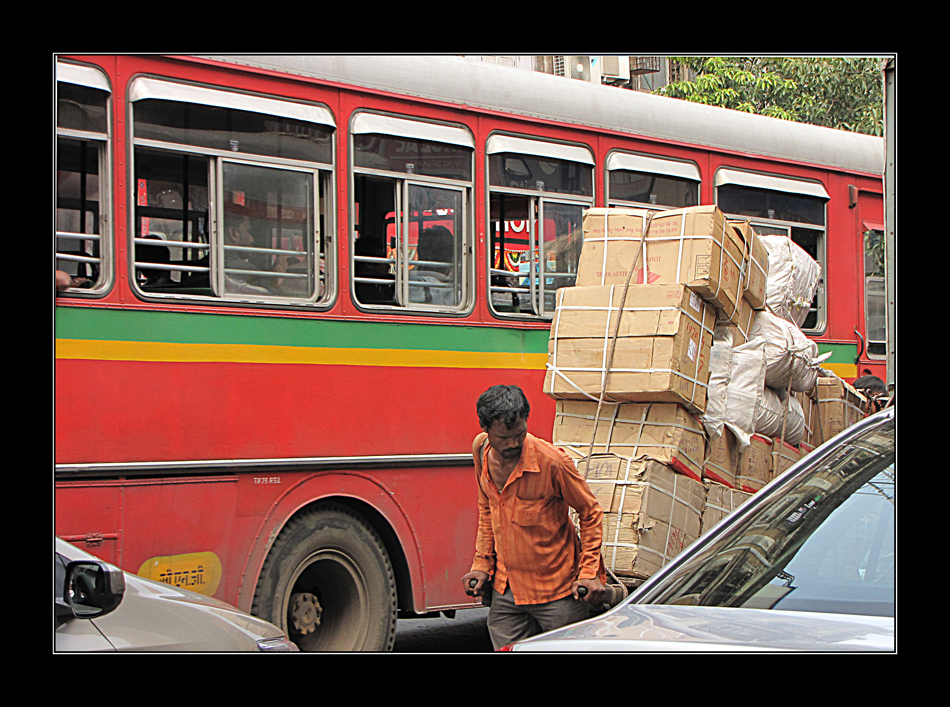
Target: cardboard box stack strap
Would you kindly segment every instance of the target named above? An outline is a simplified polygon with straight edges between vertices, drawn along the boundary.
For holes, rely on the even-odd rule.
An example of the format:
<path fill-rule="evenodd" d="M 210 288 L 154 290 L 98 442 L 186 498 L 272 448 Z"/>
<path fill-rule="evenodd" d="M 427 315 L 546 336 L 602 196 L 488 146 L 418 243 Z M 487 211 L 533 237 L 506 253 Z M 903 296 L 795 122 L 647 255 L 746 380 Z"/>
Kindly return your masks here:
<path fill-rule="evenodd" d="M 706 497 L 706 488 L 702 483 L 675 471 L 667 465 L 649 459 L 639 460 L 627 459 L 611 454 L 593 456 L 578 463 L 578 468 L 597 497 L 604 511 L 604 537 L 602 552 L 607 567 L 619 577 L 638 579 L 648 578 L 699 537 L 701 530 L 701 517 Z"/>
<path fill-rule="evenodd" d="M 591 452 L 591 441 L 593 436 L 593 454 L 611 454 L 626 460 L 652 459 L 696 480 L 701 480 L 705 449 L 705 440 L 700 422 L 680 405 L 668 403 L 603 403 L 597 420 L 598 403 L 591 401 L 557 401 L 555 415 L 553 443 L 562 448 L 577 462 Z"/>
<path fill-rule="evenodd" d="M 624 288 L 616 285 L 561 288 L 557 293 L 557 305 L 549 339 L 548 368 L 544 383 L 544 392 L 555 399 L 581 399 L 598 400 L 603 386 L 605 400 L 613 402 L 678 402 L 698 413 L 705 408 L 708 380 L 708 361 L 715 319 L 715 309 L 684 285 L 637 285 L 626 299 L 621 317 L 620 305 Z M 615 341 L 614 335 L 618 318 L 620 327 Z"/>
<path fill-rule="evenodd" d="M 711 482 L 708 486 L 707 494 L 704 503 L 701 521 L 701 535 L 706 533 L 726 516 L 751 497 L 752 493 L 746 492 Z"/>

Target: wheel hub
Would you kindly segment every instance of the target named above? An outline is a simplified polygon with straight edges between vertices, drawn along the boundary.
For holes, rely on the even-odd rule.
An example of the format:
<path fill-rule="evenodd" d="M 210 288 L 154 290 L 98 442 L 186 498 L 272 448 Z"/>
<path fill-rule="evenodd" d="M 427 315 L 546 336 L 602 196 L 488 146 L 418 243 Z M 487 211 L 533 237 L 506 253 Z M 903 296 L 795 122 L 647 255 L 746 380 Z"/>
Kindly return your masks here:
<path fill-rule="evenodd" d="M 292 594 L 290 605 L 290 616 L 293 628 L 296 633 L 303 635 L 312 633 L 320 624 L 322 608 L 316 596 L 308 592 Z"/>

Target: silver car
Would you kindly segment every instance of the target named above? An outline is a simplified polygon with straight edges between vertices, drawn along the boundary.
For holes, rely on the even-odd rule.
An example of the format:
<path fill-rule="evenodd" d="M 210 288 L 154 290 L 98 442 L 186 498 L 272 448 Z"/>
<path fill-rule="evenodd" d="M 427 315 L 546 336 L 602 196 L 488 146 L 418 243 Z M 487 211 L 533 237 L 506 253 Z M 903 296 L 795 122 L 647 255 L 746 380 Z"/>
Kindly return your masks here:
<path fill-rule="evenodd" d="M 297 646 L 288 640 L 277 627 L 263 620 L 246 614 L 219 600 L 126 573 L 56 537 L 54 557 L 54 602 L 55 624 L 54 650 L 60 652 L 115 651 L 194 651 L 217 652 L 246 651 L 298 651 Z"/>
<path fill-rule="evenodd" d="M 501 649 L 511 651 L 755 651 L 759 650 L 828 651 L 895 651 L 895 596 L 896 408 L 890 407 L 858 423 L 821 446 L 762 489 L 631 594 L 623 603 L 595 618 L 534 637 Z"/>

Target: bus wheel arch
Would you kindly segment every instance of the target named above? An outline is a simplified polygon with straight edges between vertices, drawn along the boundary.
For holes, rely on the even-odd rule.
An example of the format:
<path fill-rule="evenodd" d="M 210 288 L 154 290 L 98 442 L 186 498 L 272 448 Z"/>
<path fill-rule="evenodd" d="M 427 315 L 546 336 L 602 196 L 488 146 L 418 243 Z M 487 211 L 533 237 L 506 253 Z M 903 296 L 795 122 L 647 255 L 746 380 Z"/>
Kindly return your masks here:
<path fill-rule="evenodd" d="M 322 651 L 390 651 L 394 642 L 396 618 L 398 610 L 396 568 L 382 536 L 364 516 L 347 503 L 319 501 L 302 509 L 286 522 L 268 552 L 255 589 L 252 612 L 282 628 L 302 650 Z"/>

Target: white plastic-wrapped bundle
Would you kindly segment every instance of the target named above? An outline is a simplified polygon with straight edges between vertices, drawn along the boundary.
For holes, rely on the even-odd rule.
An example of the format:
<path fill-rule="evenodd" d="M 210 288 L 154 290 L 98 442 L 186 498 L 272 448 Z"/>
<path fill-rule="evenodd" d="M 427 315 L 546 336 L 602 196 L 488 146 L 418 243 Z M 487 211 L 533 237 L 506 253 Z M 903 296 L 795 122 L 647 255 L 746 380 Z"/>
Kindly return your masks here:
<path fill-rule="evenodd" d="M 742 450 L 750 445 L 750 436 L 755 432 L 755 413 L 756 403 L 763 388 L 766 368 L 765 350 L 765 341 L 761 337 L 757 337 L 733 348 L 731 375 L 727 392 L 725 423 L 735 435 Z"/>
<path fill-rule="evenodd" d="M 800 403 L 795 396 L 787 396 L 788 409 L 786 414 L 786 403 L 782 399 L 786 391 L 777 391 L 765 386 L 755 405 L 755 433 L 772 438 L 783 437 L 783 417 L 784 419 L 784 439 L 788 444 L 797 447 L 803 438 L 805 427 L 804 413 Z"/>
<path fill-rule="evenodd" d="M 733 432 L 741 449 L 749 446 L 751 436 L 755 431 L 755 406 L 765 382 L 765 341 L 761 338 L 756 338 L 737 346 L 732 346 L 732 334 L 726 330 L 717 329 L 710 357 L 710 378 L 706 409 L 701 419 L 708 435 L 713 438 L 720 436 L 725 425 Z"/>
<path fill-rule="evenodd" d="M 733 344 L 733 337 L 732 330 L 728 327 L 720 325 L 716 327 L 710 352 L 709 367 L 709 379 L 705 411 L 700 418 L 708 435 L 713 438 L 721 436 L 725 414 L 727 389 L 731 375 Z"/>
<path fill-rule="evenodd" d="M 768 253 L 769 268 L 766 284 L 766 305 L 769 310 L 800 327 L 807 316 L 821 276 L 821 266 L 788 236 L 759 236 Z"/>
<path fill-rule="evenodd" d="M 765 339 L 766 372 L 765 383 L 769 387 L 786 390 L 790 384 L 793 391 L 810 392 L 816 384 L 820 368 L 818 364 L 824 361 L 830 354 L 819 356 L 817 344 L 806 337 L 796 325 L 766 310 L 757 313 L 749 333 L 750 337 L 761 337 Z"/>

